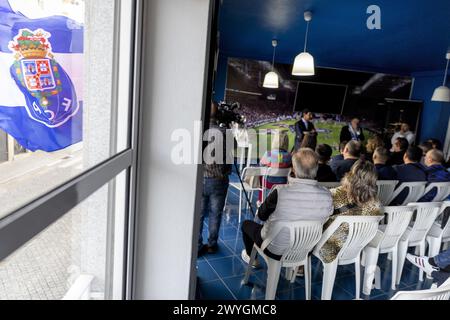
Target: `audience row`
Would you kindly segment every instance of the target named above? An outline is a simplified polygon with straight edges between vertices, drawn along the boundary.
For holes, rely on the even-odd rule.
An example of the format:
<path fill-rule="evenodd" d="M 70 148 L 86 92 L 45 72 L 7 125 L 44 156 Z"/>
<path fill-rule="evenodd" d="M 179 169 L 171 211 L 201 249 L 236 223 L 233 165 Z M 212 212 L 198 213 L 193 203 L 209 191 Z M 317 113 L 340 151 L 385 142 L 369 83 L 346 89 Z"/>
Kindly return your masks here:
<path fill-rule="evenodd" d="M 387 150 L 380 138 L 374 137 L 368 141 L 365 154 L 361 142 L 353 141 L 341 143 L 339 155 L 332 157 L 332 149 L 329 145 L 323 144 L 316 147 L 302 144 L 303 148 L 315 149 L 319 163 L 316 178 L 317 182 L 340 182 L 359 159 L 371 162 L 375 165 L 378 180 L 398 180 L 400 184 L 406 182 L 421 182 L 425 181 L 429 183 L 440 182 L 450 182 L 450 173 L 445 166 L 445 160 L 443 152 L 437 148 L 441 147 L 437 141 L 424 143 L 419 146 L 409 146 L 408 140 L 399 137 L 394 144 L 392 151 Z M 273 136 L 272 150 L 266 153 L 261 160 L 261 165 L 270 167 L 285 168 L 291 167 L 291 153 L 287 151 L 289 141 L 285 134 Z M 287 183 L 286 179 L 278 177 L 268 177 L 267 181 L 264 181 L 264 187 L 270 190 L 274 185 Z M 436 194 L 436 190 L 432 190 L 421 198 L 419 202 L 430 202 Z M 393 200 L 392 205 L 397 205 L 403 202 L 406 195 L 401 193 L 397 198 Z"/>

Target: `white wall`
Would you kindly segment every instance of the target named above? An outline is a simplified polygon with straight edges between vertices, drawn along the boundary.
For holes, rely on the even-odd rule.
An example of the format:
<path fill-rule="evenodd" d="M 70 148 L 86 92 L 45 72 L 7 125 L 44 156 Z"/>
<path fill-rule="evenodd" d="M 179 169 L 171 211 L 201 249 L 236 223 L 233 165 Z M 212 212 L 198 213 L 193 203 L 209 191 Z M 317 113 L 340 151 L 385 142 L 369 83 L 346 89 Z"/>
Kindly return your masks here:
<path fill-rule="evenodd" d="M 144 32 L 146 46 L 144 68 L 142 115 L 142 135 L 139 179 L 138 230 L 135 299 L 188 299 L 190 279 L 196 189 L 199 168 L 195 165 L 177 166 L 171 163 L 171 147 L 175 144 L 170 141 L 173 130 L 180 128 L 193 129 L 194 121 L 202 119 L 203 87 L 206 58 L 209 8 L 210 0 L 154 0 L 145 2 L 147 23 Z"/>
<path fill-rule="evenodd" d="M 8 160 L 8 152 L 7 139 L 7 135 L 4 131 L 0 130 L 0 163 Z"/>

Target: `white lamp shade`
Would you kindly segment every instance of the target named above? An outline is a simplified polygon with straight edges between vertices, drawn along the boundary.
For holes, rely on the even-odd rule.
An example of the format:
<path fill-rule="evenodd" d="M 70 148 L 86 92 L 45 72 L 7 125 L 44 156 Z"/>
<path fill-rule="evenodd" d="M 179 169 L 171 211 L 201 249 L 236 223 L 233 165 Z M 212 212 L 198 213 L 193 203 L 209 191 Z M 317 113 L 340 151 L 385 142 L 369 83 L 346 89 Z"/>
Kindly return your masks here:
<path fill-rule="evenodd" d="M 270 72 L 268 73 L 267 73 L 264 80 L 263 87 L 268 88 L 279 88 L 279 79 L 278 75 L 274 72 Z"/>
<path fill-rule="evenodd" d="M 444 86 L 441 86 L 436 89 L 435 90 L 432 99 L 432 101 L 441 102 L 450 102 L 450 90 L 448 87 Z"/>
<path fill-rule="evenodd" d="M 298 55 L 295 59 L 293 68 L 292 75 L 297 76 L 311 76 L 315 75 L 315 71 L 314 60 L 313 56 L 306 52 L 303 52 Z"/>

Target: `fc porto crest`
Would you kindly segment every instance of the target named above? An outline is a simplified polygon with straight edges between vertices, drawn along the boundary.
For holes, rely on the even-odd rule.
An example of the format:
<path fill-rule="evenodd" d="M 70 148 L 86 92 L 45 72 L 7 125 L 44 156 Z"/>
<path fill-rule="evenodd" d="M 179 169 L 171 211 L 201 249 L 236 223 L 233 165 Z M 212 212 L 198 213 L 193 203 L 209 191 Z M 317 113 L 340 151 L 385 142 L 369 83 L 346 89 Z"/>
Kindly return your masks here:
<path fill-rule="evenodd" d="M 49 59 L 28 59 L 21 61 L 22 73 L 24 75 L 25 83 L 27 87 L 30 92 L 37 92 L 40 90 L 54 89 L 56 87 L 55 80 L 52 68 L 50 66 L 51 63 Z"/>
<path fill-rule="evenodd" d="M 31 31 L 28 29 L 21 29 L 18 34 L 10 44 L 10 48 L 15 54 L 16 61 L 11 68 L 11 75 L 15 80 L 21 91 L 25 96 L 27 103 L 26 107 L 28 115 L 34 120 L 50 128 L 56 128 L 61 126 L 71 119 L 79 110 L 79 105 L 73 83 L 68 75 L 62 67 L 58 64 L 53 55 L 51 45 L 48 40 L 52 34 L 41 29 Z"/>

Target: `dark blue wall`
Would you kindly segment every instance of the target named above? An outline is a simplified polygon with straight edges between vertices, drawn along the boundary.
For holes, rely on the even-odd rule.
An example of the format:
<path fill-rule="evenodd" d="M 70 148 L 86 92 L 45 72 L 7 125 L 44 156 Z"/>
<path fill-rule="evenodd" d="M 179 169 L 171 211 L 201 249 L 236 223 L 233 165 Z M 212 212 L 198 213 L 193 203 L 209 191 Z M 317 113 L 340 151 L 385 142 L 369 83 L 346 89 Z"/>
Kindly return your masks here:
<path fill-rule="evenodd" d="M 444 143 L 446 135 L 450 114 L 450 103 L 431 102 L 431 99 L 435 89 L 442 85 L 443 75 L 443 69 L 442 71 L 426 72 L 415 73 L 412 75 L 415 79 L 412 99 L 417 100 L 424 100 L 424 108 L 422 113 L 420 141 L 427 139 L 432 138 L 440 139 Z"/>

